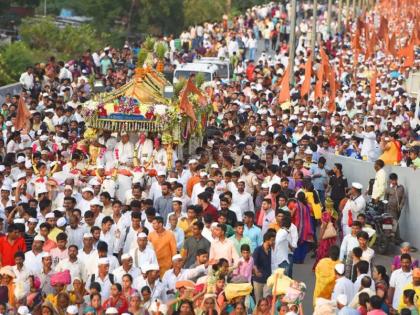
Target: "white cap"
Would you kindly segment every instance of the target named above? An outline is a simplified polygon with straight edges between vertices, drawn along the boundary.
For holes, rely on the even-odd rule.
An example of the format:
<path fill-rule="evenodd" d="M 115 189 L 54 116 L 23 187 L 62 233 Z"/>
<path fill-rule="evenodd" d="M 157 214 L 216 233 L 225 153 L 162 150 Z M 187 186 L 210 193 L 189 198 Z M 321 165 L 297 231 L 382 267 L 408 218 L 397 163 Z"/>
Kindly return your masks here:
<path fill-rule="evenodd" d="M 124 260 L 132 258 L 130 254 L 126 253 L 121 256 L 121 260 Z"/>
<path fill-rule="evenodd" d="M 5 184 L 2 185 L 0 190 L 6 191 L 10 191 L 12 189 L 7 185 L 3 185 Z"/>
<path fill-rule="evenodd" d="M 5 166 L 4 165 L 0 165 L 0 172 L 3 172 L 5 170 Z"/>
<path fill-rule="evenodd" d="M 200 172 L 200 175 L 199 173 L 200 177 L 205 177 L 209 175 L 205 172 Z"/>
<path fill-rule="evenodd" d="M 46 214 L 45 218 L 48 219 L 55 218 L 55 217 L 54 213 L 50 212 Z"/>
<path fill-rule="evenodd" d="M 104 257 L 103 258 L 99 258 L 98 261 L 98 265 L 109 265 L 110 263 L 108 258 Z"/>
<path fill-rule="evenodd" d="M 26 178 L 26 174 L 25 173 L 21 173 L 17 175 L 17 180 L 25 179 Z"/>
<path fill-rule="evenodd" d="M 91 186 L 97 186 L 102 184 L 96 179 L 98 178 L 91 178 L 93 179 L 89 180 L 88 184 Z"/>
<path fill-rule="evenodd" d="M 270 185 L 267 183 L 263 183 L 261 186 L 261 188 L 266 189 L 266 188 L 270 188 Z"/>
<path fill-rule="evenodd" d="M 90 187 L 86 187 L 82 189 L 82 193 L 87 192 L 89 192 L 94 193 L 93 189 Z"/>
<path fill-rule="evenodd" d="M 337 264 L 336 264 L 334 268 L 335 268 L 335 270 L 338 274 L 343 275 L 345 270 L 345 265 L 341 263 Z"/>
<path fill-rule="evenodd" d="M 137 238 L 147 238 L 147 236 L 144 232 L 140 232 L 137 234 Z"/>
<path fill-rule="evenodd" d="M 45 237 L 42 237 L 44 236 L 37 234 L 39 235 L 37 235 L 34 237 L 34 241 L 40 241 L 45 242 Z"/>
<path fill-rule="evenodd" d="M 192 160 L 189 160 L 188 164 L 195 164 L 199 162 L 195 159 L 190 159 Z"/>
<path fill-rule="evenodd" d="M 57 227 L 61 227 L 65 226 L 67 222 L 65 218 L 63 217 L 62 217 L 58 219 L 57 222 Z"/>
<path fill-rule="evenodd" d="M 287 144 L 286 142 L 286 147 L 291 148 L 293 147 L 293 144 L 289 142 Z"/>
<path fill-rule="evenodd" d="M 308 148 L 308 149 L 305 150 L 304 153 L 310 155 L 314 154 L 313 153 L 313 151 L 312 150 Z"/>
<path fill-rule="evenodd" d="M 174 183 L 178 181 L 178 180 L 179 179 L 175 178 L 172 177 L 168 179 L 169 184 L 170 183 Z"/>
<path fill-rule="evenodd" d="M 29 310 L 27 306 L 23 305 L 21 307 L 20 305 L 17 311 L 18 314 L 21 315 L 27 315 L 29 314 Z"/>
<path fill-rule="evenodd" d="M 372 122 L 367 122 L 367 124 L 365 124 L 369 127 L 373 127 L 376 125 Z"/>
<path fill-rule="evenodd" d="M 66 212 L 66 209 L 63 207 L 57 207 L 56 210 L 60 212 Z"/>
<path fill-rule="evenodd" d="M 219 169 L 219 168 L 218 164 L 214 163 L 215 164 L 211 164 L 211 168 Z"/>
<path fill-rule="evenodd" d="M 22 218 L 17 218 L 13 220 L 13 223 L 18 224 L 24 224 L 25 222 L 26 221 Z"/>
<path fill-rule="evenodd" d="M 43 252 L 41 255 L 41 259 L 49 257 L 51 257 L 51 254 L 48 252 Z"/>
<path fill-rule="evenodd" d="M 37 223 L 38 221 L 36 218 L 30 217 L 28 220 L 29 223 Z"/>
<path fill-rule="evenodd" d="M 159 171 L 157 175 L 158 176 L 166 176 L 166 172 L 164 171 Z"/>
<path fill-rule="evenodd" d="M 65 185 L 64 190 L 72 190 L 73 192 L 73 188 L 69 185 Z"/>
<path fill-rule="evenodd" d="M 176 260 L 184 258 L 179 254 L 177 254 L 172 257 L 172 261 L 176 261 Z"/>
<path fill-rule="evenodd" d="M 24 163 L 26 161 L 25 157 L 21 156 L 19 156 L 16 161 L 18 163 Z"/>
<path fill-rule="evenodd" d="M 356 189 L 361 190 L 363 189 L 363 185 L 357 182 L 353 182 L 352 185 L 352 187 Z"/>
<path fill-rule="evenodd" d="M 109 307 L 105 312 L 105 314 L 118 314 L 118 310 L 114 307 Z"/>
<path fill-rule="evenodd" d="M 93 235 L 90 233 L 84 233 L 83 236 L 84 240 L 86 238 L 93 238 Z"/>
<path fill-rule="evenodd" d="M 242 158 L 245 159 L 249 160 L 252 158 L 248 155 L 246 155 Z"/>
<path fill-rule="evenodd" d="M 90 202 L 90 206 L 99 206 L 103 207 L 103 203 L 98 199 L 97 198 L 93 198 Z"/>
<path fill-rule="evenodd" d="M 72 314 L 73 315 L 78 314 L 78 307 L 75 305 L 69 305 L 66 310 L 66 311 L 68 314 Z"/>
<path fill-rule="evenodd" d="M 183 203 L 182 199 L 178 197 L 173 197 L 172 200 L 172 202 L 178 202 Z"/>
<path fill-rule="evenodd" d="M 39 139 L 41 140 L 39 141 L 47 141 L 48 140 L 48 136 L 46 135 L 41 135 Z"/>
<path fill-rule="evenodd" d="M 256 127 L 255 126 L 251 126 L 249 130 L 251 131 L 249 132 L 255 132 L 256 131 Z"/>
<path fill-rule="evenodd" d="M 141 268 L 144 273 L 147 273 L 149 271 L 159 271 L 159 265 L 157 264 L 147 264 L 147 265 Z"/>
<path fill-rule="evenodd" d="M 337 297 L 336 301 L 338 302 L 336 303 L 342 304 L 340 305 L 346 306 L 348 302 L 348 299 L 346 295 L 344 294 L 339 294 Z"/>

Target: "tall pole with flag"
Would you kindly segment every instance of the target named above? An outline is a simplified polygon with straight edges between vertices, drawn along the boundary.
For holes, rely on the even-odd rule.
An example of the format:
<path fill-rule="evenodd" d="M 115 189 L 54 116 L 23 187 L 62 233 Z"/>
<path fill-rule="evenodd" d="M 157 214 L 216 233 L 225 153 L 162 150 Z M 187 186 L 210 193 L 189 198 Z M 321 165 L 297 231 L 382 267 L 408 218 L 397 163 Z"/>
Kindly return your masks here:
<path fill-rule="evenodd" d="M 315 46 L 317 34 L 317 0 L 314 0 L 313 3 L 313 18 L 312 25 L 311 42 L 312 60 L 314 60 L 315 56 L 314 50 L 315 52 Z"/>
<path fill-rule="evenodd" d="M 296 0 L 292 0 L 291 3 L 291 13 L 290 30 L 291 30 L 289 42 L 289 60 L 290 70 L 289 83 L 293 85 L 294 77 L 294 67 L 295 51 L 296 31 Z"/>

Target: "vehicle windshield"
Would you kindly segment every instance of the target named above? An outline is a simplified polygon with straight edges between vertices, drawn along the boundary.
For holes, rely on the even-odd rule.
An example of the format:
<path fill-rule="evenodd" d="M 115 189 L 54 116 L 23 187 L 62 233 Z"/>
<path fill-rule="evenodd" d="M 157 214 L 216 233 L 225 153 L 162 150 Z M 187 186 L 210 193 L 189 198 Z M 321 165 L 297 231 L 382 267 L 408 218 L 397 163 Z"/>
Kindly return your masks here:
<path fill-rule="evenodd" d="M 204 80 L 206 81 L 210 81 L 212 80 L 211 73 L 209 72 L 190 71 L 187 70 L 176 70 L 174 75 L 177 80 L 183 80 L 181 79 L 187 80 L 193 74 L 202 73 L 204 76 Z"/>

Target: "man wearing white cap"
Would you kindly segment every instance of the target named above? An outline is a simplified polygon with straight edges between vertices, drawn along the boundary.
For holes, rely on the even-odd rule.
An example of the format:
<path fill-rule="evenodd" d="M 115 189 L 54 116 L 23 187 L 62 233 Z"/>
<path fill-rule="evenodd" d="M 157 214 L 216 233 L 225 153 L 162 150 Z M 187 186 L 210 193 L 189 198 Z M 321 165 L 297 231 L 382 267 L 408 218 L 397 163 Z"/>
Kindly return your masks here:
<path fill-rule="evenodd" d="M 91 210 L 91 201 L 93 200 L 94 196 L 94 192 L 92 188 L 90 187 L 86 187 L 82 189 L 82 198 L 78 201 L 77 206 L 77 208 L 81 210 L 82 214 L 83 217 L 85 213 L 85 212 L 89 210 Z"/>
<path fill-rule="evenodd" d="M 112 273 L 114 275 L 116 283 L 122 283 L 122 279 L 125 274 L 130 274 L 134 280 L 135 279 L 141 276 L 141 272 L 139 268 L 135 266 L 133 266 L 133 261 L 132 257 L 128 254 L 123 254 L 121 257 L 121 266 L 115 269 Z"/>
<path fill-rule="evenodd" d="M 90 285 L 94 282 L 98 282 L 101 287 L 101 291 L 100 293 L 103 300 L 107 299 L 109 297 L 112 284 L 115 283 L 114 275 L 109 273 L 109 269 L 110 263 L 109 259 L 105 257 L 98 259 L 98 271 L 93 274 L 89 276 L 86 282 L 86 289 L 89 290 Z"/>
<path fill-rule="evenodd" d="M 133 144 L 129 141 L 129 136 L 127 132 L 122 132 L 121 135 L 121 139 L 116 145 L 114 149 L 114 153 L 115 163 L 118 163 L 121 168 L 121 166 L 123 167 L 130 166 L 133 160 L 134 148 Z"/>
<path fill-rule="evenodd" d="M 145 271 L 141 269 L 143 265 L 144 266 L 152 264 L 156 264 L 158 263 L 156 254 L 152 246 L 148 245 L 148 236 L 143 232 L 137 233 L 137 246 L 129 251 L 129 255 L 133 258 L 134 266 L 140 268 L 143 274 Z"/>
<path fill-rule="evenodd" d="M 159 299 L 166 302 L 167 300 L 166 292 L 162 282 L 159 278 L 159 271 L 160 269 L 158 264 L 149 264 L 142 266 L 142 271 L 145 275 L 145 277 L 139 277 L 133 281 L 133 287 L 137 289 L 140 293 L 143 286 L 149 286 L 151 293 L 151 300 Z"/>
<path fill-rule="evenodd" d="M 162 282 L 169 299 L 175 297 L 176 286 L 175 286 L 177 281 L 187 280 L 191 280 L 201 276 L 205 274 L 207 270 L 205 265 L 200 265 L 194 268 L 190 269 L 183 269 L 184 259 L 180 254 L 177 254 L 172 257 L 172 268 L 166 271 L 162 278 Z"/>
<path fill-rule="evenodd" d="M 358 214 L 364 211 L 366 206 L 366 202 L 362 194 L 362 190 L 363 188 L 362 184 L 357 182 L 353 182 L 350 192 L 350 197 L 347 201 L 343 209 L 342 213 L 343 215 L 342 220 L 342 224 L 344 236 L 351 233 L 351 223 L 357 219 Z"/>
<path fill-rule="evenodd" d="M 373 122 L 367 122 L 366 125 L 366 130 L 362 133 L 363 139 L 361 151 L 361 155 L 363 159 L 369 161 L 373 161 L 378 157 L 377 152 L 378 144 L 376 140 L 375 125 Z"/>
<path fill-rule="evenodd" d="M 161 185 L 165 182 L 166 178 L 166 172 L 164 171 L 159 171 L 156 178 L 157 180 L 153 182 L 149 190 L 149 193 L 148 198 L 153 200 L 154 202 L 158 197 L 162 196 L 162 192 Z"/>
<path fill-rule="evenodd" d="M 46 252 L 45 251 L 42 255 L 42 268 L 40 273 L 37 273 L 41 282 L 41 288 L 43 292 L 44 293 L 48 295 L 49 294 L 54 293 L 54 290 L 55 291 L 51 285 L 51 276 L 52 276 L 54 272 L 52 268 L 52 258 L 50 254 Z"/>
<path fill-rule="evenodd" d="M 39 235 L 36 235 L 32 244 L 32 249 L 29 251 L 25 253 L 25 266 L 31 273 L 36 274 L 40 273 L 42 268 L 42 258 L 44 253 L 42 249 L 44 244 L 46 240 L 44 237 L 38 234 Z"/>
<path fill-rule="evenodd" d="M 94 271 L 96 266 L 93 266 L 93 261 L 96 261 L 98 254 L 96 250 L 93 246 L 94 241 L 93 236 L 90 232 L 83 234 L 83 248 L 79 249 L 78 254 L 78 260 L 80 261 L 82 268 L 81 273 L 82 271 L 82 277 L 83 279 L 87 279 L 88 275 L 92 274 Z"/>
<path fill-rule="evenodd" d="M 347 296 L 345 294 L 341 294 L 337 296 L 336 300 L 338 311 L 337 315 L 356 315 L 360 314 L 357 310 L 348 306 L 349 301 Z"/>
<path fill-rule="evenodd" d="M 345 265 L 341 263 L 336 265 L 335 264 L 334 270 L 335 269 L 336 280 L 331 299 L 335 300 L 342 294 L 343 294 L 347 297 L 347 301 L 351 301 L 354 297 L 356 293 L 354 289 L 354 285 L 352 281 L 345 277 L 344 272 L 345 274 Z"/>

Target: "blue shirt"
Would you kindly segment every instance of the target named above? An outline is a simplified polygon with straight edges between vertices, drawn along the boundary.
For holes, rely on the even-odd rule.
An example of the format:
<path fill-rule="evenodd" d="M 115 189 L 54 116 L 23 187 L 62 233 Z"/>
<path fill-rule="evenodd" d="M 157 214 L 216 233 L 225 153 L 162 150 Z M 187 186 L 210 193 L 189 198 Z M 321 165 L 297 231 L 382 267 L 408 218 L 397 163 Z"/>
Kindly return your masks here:
<path fill-rule="evenodd" d="M 256 248 L 253 254 L 254 265 L 262 275 L 261 277 L 254 275 L 252 277 L 253 280 L 259 283 L 266 283 L 268 278 L 271 274 L 271 256 L 272 252 L 271 247 L 268 252 L 269 253 L 266 253 L 261 245 Z"/>
<path fill-rule="evenodd" d="M 251 252 L 254 252 L 255 249 L 262 244 L 263 240 L 261 229 L 255 225 L 253 225 L 250 229 L 246 224 L 244 227 L 244 233 L 243 235 L 248 238 L 251 242 L 250 248 L 251 246 Z"/>
<path fill-rule="evenodd" d="M 325 191 L 326 187 L 326 186 L 328 183 L 328 178 L 327 171 L 325 168 L 325 166 L 322 170 L 317 164 L 313 164 L 310 169 L 311 174 L 314 175 L 321 175 L 321 177 L 317 177 L 312 179 L 312 182 L 315 190 Z"/>
<path fill-rule="evenodd" d="M 359 315 L 359 312 L 355 309 L 352 308 L 348 306 L 343 307 L 340 311 L 336 314 L 341 315 Z"/>

